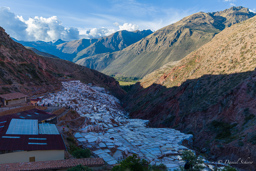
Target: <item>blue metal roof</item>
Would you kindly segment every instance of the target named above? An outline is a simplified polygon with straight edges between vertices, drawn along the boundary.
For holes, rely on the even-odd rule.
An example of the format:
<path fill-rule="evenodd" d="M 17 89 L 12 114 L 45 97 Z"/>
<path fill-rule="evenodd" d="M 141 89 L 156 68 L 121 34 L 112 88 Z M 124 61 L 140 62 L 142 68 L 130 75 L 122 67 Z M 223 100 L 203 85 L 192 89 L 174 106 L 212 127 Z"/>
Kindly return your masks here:
<path fill-rule="evenodd" d="M 6 132 L 6 134 L 10 134 L 23 135 L 38 135 L 38 120 L 26 119 L 12 119 Z"/>
<path fill-rule="evenodd" d="M 55 135 L 59 134 L 59 132 L 56 126 L 54 125 L 56 124 L 42 123 L 40 124 L 39 125 L 39 134 L 55 134 Z"/>

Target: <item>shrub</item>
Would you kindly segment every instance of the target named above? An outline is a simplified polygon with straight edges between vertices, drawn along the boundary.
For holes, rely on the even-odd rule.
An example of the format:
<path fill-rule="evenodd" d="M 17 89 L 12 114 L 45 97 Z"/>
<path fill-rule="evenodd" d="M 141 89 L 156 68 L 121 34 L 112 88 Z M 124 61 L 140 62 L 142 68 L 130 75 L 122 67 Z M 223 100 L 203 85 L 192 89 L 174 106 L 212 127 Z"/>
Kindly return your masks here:
<path fill-rule="evenodd" d="M 83 149 L 79 148 L 75 150 L 72 152 L 72 155 L 76 158 L 89 158 L 91 155 L 91 151 L 88 149 Z"/>
<path fill-rule="evenodd" d="M 130 156 L 125 159 L 119 163 L 121 164 L 113 167 L 112 171 L 145 171 L 166 171 L 167 169 L 167 167 L 166 166 L 162 164 L 157 166 L 155 165 L 151 166 L 146 160 L 138 158 L 137 155 L 134 154 L 133 156 Z"/>
<path fill-rule="evenodd" d="M 117 166 L 114 166 L 112 170 L 113 171 L 123 171 L 127 170 L 134 171 L 147 171 L 148 167 L 148 162 L 146 160 L 142 159 L 142 160 L 137 157 L 138 156 L 134 154 L 133 156 L 130 156 L 125 159 L 119 163 L 121 164 Z"/>
<path fill-rule="evenodd" d="M 184 161 L 188 162 L 191 165 L 192 169 L 191 167 L 190 171 L 197 171 L 201 170 L 205 168 L 206 167 L 202 166 L 203 162 L 201 158 L 197 156 L 191 151 L 183 151 L 182 156 L 181 156 Z M 183 167 L 180 167 L 180 170 L 184 170 Z"/>
<path fill-rule="evenodd" d="M 216 133 L 217 133 L 216 138 L 217 139 L 222 139 L 229 138 L 231 135 L 231 129 L 237 125 L 237 123 L 233 124 L 228 123 L 219 121 L 217 121 L 216 120 L 212 122 L 210 126 L 212 128 L 213 128 Z"/>
<path fill-rule="evenodd" d="M 238 170 L 229 166 L 226 166 L 225 168 L 220 171 L 236 171 Z"/>

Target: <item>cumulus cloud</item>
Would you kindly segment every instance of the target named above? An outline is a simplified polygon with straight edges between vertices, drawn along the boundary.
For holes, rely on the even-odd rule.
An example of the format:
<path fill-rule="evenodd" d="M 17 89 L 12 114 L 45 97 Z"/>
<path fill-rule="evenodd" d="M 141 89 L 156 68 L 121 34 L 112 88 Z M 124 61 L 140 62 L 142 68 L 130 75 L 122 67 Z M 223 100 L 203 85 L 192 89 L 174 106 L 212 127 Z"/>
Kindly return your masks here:
<path fill-rule="evenodd" d="M 139 29 L 139 26 L 131 23 L 124 23 L 123 25 L 119 25 L 119 30 L 123 30 L 134 31 Z"/>
<path fill-rule="evenodd" d="M 125 23 L 122 25 L 121 25 L 117 22 L 113 23 L 113 25 L 119 28 L 117 30 L 115 29 L 106 28 L 104 27 L 100 28 L 84 29 L 80 29 L 79 31 L 80 37 L 85 38 L 95 38 L 107 36 L 119 30 L 123 30 L 134 31 L 139 29 L 138 25 L 130 23 Z"/>
<path fill-rule="evenodd" d="M 54 16 L 47 18 L 39 17 L 37 16 L 33 18 L 29 18 L 28 20 L 24 20 L 22 16 L 18 16 L 19 19 L 27 25 L 26 31 L 27 33 L 27 39 L 30 40 L 35 40 L 50 41 L 59 39 L 68 40 L 79 39 L 79 33 L 78 29 L 74 28 L 65 28 L 55 15 Z"/>
<path fill-rule="evenodd" d="M 2 7 L 0 10 L 0 26 L 2 26 L 10 36 L 18 40 L 35 41 L 39 40 L 48 42 L 60 39 L 68 41 L 83 38 L 96 38 L 100 37 L 107 36 L 119 30 L 123 30 L 134 31 L 139 29 L 138 25 L 130 23 L 123 23 L 121 26 L 118 22 L 114 23 L 114 28 L 104 28 L 106 27 L 98 28 L 88 28 L 80 29 L 71 27 L 67 28 L 63 26 L 61 21 L 56 17 L 58 16 L 53 16 L 48 18 L 40 17 L 36 16 L 33 18 L 24 19 L 22 16 L 18 16 L 11 12 L 9 7 Z"/>
<path fill-rule="evenodd" d="M 10 8 L 6 7 L 1 7 L 0 10 L 0 26 L 4 28 L 6 32 L 12 36 L 13 37 L 17 39 L 26 39 L 27 34 L 26 31 L 27 25 L 18 18 L 14 13 L 10 12 Z"/>
<path fill-rule="evenodd" d="M 111 29 L 102 27 L 103 28 L 99 28 L 85 29 L 80 29 L 79 32 L 81 38 L 95 38 L 107 36 L 117 31 L 115 29 Z"/>

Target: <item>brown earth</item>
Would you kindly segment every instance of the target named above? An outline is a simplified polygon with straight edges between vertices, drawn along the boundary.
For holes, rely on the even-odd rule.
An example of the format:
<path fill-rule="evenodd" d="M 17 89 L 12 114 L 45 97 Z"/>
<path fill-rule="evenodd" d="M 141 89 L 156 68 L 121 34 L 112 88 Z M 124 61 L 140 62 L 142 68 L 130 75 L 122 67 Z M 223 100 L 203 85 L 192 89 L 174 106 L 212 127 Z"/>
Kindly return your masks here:
<path fill-rule="evenodd" d="M 253 170 L 256 166 L 256 116 L 256 73 L 255 69 L 256 65 L 256 17 L 226 29 L 217 35 L 208 43 L 190 54 L 179 62 L 169 64 L 143 78 L 140 83 L 137 83 L 123 101 L 123 104 L 130 113 L 131 117 L 138 118 L 149 119 L 152 127 L 169 127 L 181 130 L 182 132 L 194 134 L 195 149 L 205 155 L 211 160 L 224 160 L 236 161 L 240 158 L 249 161 L 254 161 L 254 164 L 247 164 L 233 165 L 246 170 Z"/>
<path fill-rule="evenodd" d="M 32 51 L 27 49 L 20 44 L 13 41 L 5 32 L 3 28 L 0 28 L 0 94 L 12 92 L 21 92 L 29 95 L 42 93 L 57 90 L 61 88 L 61 83 L 60 79 L 65 78 L 76 79 L 80 80 L 85 83 L 93 83 L 91 84 L 104 87 L 115 95 L 120 98 L 124 95 L 124 91 L 120 88 L 118 82 L 114 78 L 110 77 L 91 69 L 81 66 L 75 64 L 71 62 L 60 59 L 50 58 L 39 56 Z"/>

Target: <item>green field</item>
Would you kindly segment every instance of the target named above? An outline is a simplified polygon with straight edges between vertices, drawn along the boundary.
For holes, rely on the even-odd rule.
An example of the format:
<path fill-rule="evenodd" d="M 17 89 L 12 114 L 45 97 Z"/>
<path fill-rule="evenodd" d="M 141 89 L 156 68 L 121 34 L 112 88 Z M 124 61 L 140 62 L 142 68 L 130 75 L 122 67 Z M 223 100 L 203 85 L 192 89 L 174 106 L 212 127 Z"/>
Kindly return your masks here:
<path fill-rule="evenodd" d="M 120 86 L 127 86 L 135 84 L 137 81 L 127 82 L 122 81 L 118 81 Z"/>

